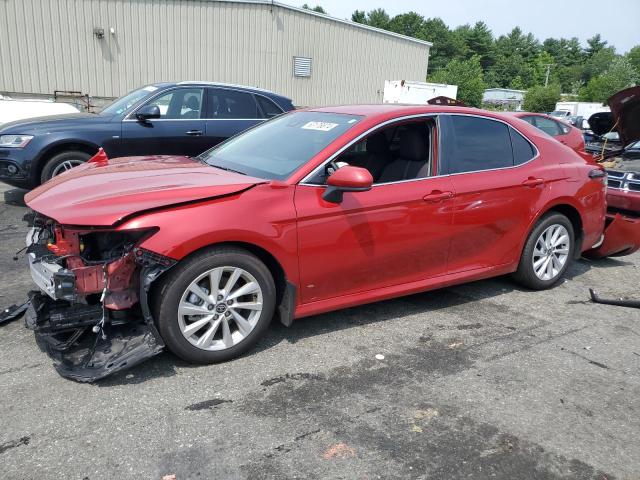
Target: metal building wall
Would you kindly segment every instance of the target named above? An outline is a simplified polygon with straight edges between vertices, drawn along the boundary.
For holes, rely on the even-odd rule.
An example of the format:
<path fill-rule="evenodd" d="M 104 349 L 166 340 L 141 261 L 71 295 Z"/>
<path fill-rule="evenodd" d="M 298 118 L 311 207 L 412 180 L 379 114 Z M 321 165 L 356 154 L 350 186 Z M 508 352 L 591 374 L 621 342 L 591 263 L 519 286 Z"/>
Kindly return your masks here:
<path fill-rule="evenodd" d="M 269 89 L 291 97 L 296 105 L 381 102 L 384 80 L 399 79 L 424 81 L 427 69 L 429 44 L 386 34 L 267 2 L 200 0 L 0 0 L 0 92 L 52 94 L 54 90 L 78 90 L 95 96 L 116 97 L 142 85 L 162 81 L 203 80 L 243 84 Z M 293 55 L 313 58 L 311 78 L 293 77 Z M 104 27 L 105 37 L 99 40 L 93 34 L 93 27 Z"/>

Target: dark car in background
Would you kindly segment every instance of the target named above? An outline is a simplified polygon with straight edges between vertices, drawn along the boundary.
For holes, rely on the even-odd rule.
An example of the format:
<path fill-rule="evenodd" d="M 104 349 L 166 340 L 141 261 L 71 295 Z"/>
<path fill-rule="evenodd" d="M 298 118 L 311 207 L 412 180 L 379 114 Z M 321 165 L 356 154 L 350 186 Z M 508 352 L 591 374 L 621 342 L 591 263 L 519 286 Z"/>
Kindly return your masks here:
<path fill-rule="evenodd" d="M 101 146 L 109 157 L 145 155 L 176 155 L 195 156 L 225 140 L 265 120 L 295 108 L 289 98 L 264 90 L 250 87 L 206 82 L 181 82 L 149 85 L 133 91 L 115 101 L 97 114 L 88 113 L 72 114 L 10 122 L 0 127 L 0 181 L 22 188 L 32 188 L 67 170 L 89 160 Z"/>

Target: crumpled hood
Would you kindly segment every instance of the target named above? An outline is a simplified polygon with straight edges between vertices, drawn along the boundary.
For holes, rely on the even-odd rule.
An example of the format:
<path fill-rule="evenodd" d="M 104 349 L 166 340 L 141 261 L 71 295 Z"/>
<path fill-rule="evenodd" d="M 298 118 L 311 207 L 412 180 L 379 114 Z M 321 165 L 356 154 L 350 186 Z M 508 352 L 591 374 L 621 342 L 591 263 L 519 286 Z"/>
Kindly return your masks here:
<path fill-rule="evenodd" d="M 26 204 L 35 211 L 66 225 L 110 226 L 133 214 L 151 209 L 238 193 L 266 180 L 221 170 L 187 157 L 171 156 L 153 156 L 149 157 L 127 157 L 86 163 L 56 177 L 25 195 Z"/>
<path fill-rule="evenodd" d="M 640 140 L 640 86 L 636 86 L 620 91 L 609 98 L 607 102 L 612 112 L 603 112 L 597 113 L 591 116 L 588 121 L 593 132 L 598 135 L 602 135 L 612 130 L 618 132 L 622 146 L 626 147 L 632 143 Z"/>

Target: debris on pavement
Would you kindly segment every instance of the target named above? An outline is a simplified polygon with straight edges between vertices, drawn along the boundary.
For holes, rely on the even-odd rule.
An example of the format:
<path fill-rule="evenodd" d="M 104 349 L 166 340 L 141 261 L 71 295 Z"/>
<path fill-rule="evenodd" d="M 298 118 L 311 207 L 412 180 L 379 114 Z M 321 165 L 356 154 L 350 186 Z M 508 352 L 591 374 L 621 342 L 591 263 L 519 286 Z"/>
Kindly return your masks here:
<path fill-rule="evenodd" d="M 0 313 L 0 325 L 19 319 L 23 315 L 27 309 L 29 305 L 29 301 L 28 301 L 20 305 L 12 305 L 4 309 Z"/>
<path fill-rule="evenodd" d="M 355 449 L 349 446 L 345 443 L 339 443 L 328 448 L 323 455 L 323 458 L 328 460 L 334 458 L 349 458 L 355 456 Z"/>
<path fill-rule="evenodd" d="M 600 297 L 593 289 L 589 289 L 590 294 L 592 302 L 597 303 L 618 306 L 633 308 L 640 308 L 640 300 L 625 299 L 621 297 L 617 299 L 609 299 Z"/>
<path fill-rule="evenodd" d="M 375 357 L 377 360 L 384 360 L 385 358 L 385 356 L 381 354 L 376 354 Z"/>

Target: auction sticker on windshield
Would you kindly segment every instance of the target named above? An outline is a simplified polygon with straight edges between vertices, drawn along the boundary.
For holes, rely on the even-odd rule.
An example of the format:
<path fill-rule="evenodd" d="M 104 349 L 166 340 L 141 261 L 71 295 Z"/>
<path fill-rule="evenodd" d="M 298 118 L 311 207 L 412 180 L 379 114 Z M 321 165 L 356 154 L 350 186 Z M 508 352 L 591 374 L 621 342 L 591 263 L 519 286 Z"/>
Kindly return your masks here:
<path fill-rule="evenodd" d="M 320 122 L 312 121 L 307 123 L 300 128 L 310 130 L 324 131 L 326 132 L 332 130 L 339 125 L 336 123 Z"/>

